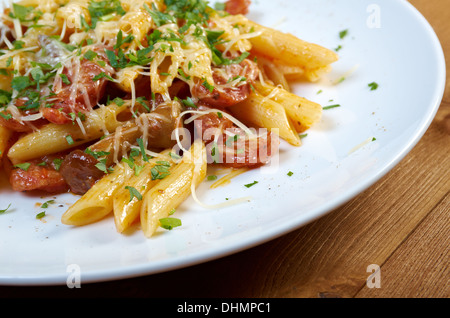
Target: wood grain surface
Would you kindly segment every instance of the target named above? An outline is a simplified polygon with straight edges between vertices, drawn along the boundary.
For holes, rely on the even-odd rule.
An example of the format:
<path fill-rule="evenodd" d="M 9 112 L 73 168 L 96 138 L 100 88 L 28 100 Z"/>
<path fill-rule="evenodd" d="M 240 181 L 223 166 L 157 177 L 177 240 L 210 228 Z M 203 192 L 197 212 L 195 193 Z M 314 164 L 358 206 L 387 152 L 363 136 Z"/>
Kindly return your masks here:
<path fill-rule="evenodd" d="M 70 289 L 64 286 L 46 287 L 0 287 L 0 295 L 12 297 L 36 296 L 49 297 L 145 297 L 302 298 L 448 298 L 450 294 L 449 282 L 450 210 L 450 6 L 449 0 L 410 0 L 412 4 L 423 14 L 432 25 L 441 41 L 446 56 L 447 68 L 447 82 L 444 98 L 436 117 L 420 142 L 397 166 L 377 183 L 340 208 L 312 223 L 286 235 L 257 247 L 207 263 L 156 275 L 110 282 L 83 285 L 78 289 Z M 367 281 L 372 272 L 370 265 L 379 265 L 374 280 Z M 371 286 L 376 282 L 380 282 L 379 286 Z"/>

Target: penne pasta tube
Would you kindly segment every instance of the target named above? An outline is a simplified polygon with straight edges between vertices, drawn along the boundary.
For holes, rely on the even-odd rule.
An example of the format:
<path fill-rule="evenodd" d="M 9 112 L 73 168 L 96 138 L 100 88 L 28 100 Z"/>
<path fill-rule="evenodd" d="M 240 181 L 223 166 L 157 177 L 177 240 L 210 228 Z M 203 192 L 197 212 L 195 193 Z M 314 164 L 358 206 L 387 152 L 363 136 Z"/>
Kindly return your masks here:
<path fill-rule="evenodd" d="M 291 65 L 281 64 L 277 64 L 276 66 L 279 71 L 283 74 L 285 79 L 288 81 L 295 81 L 300 80 L 304 77 L 305 71 L 300 67 Z"/>
<path fill-rule="evenodd" d="M 168 217 L 172 211 L 180 205 L 204 179 L 206 175 L 207 160 L 206 153 L 206 148 L 202 141 L 197 141 L 191 146 L 191 150 L 185 154 L 181 162 L 173 168 L 168 176 L 163 179 L 155 186 L 150 189 L 146 194 L 143 201 L 140 213 L 140 220 L 142 229 L 146 237 L 151 237 L 155 232 L 160 224 L 159 220 Z"/>
<path fill-rule="evenodd" d="M 270 60 L 267 59 L 262 57 L 258 57 L 257 61 L 258 65 L 262 72 L 265 79 L 267 79 L 274 83 L 276 85 L 281 85 L 284 89 L 289 90 L 289 84 L 285 76 L 285 74 L 281 68 Z"/>
<path fill-rule="evenodd" d="M 12 132 L 8 129 L 2 126 L 0 126 L 0 165 L 5 152 L 5 151 L 7 148 L 9 141 L 10 138 L 12 134 Z"/>
<path fill-rule="evenodd" d="M 102 219 L 113 212 L 113 202 L 114 196 L 117 191 L 131 176 L 133 172 L 127 165 L 116 165 L 113 172 L 105 176 L 96 183 L 77 201 L 62 215 L 61 220 L 63 224 L 68 225 L 81 226 L 93 223 Z"/>
<path fill-rule="evenodd" d="M 232 114 L 247 124 L 270 130 L 289 143 L 294 146 L 300 146 L 301 142 L 300 138 L 291 120 L 288 116 L 285 108 L 280 104 L 270 99 L 269 96 L 264 96 L 256 92 L 252 92 L 246 100 L 229 108 Z"/>
<path fill-rule="evenodd" d="M 158 184 L 159 180 L 155 178 L 154 173 L 157 172 L 158 166 L 164 166 L 165 169 L 170 169 L 174 164 L 168 155 L 168 150 L 164 153 L 167 158 L 160 157 L 151 159 L 147 163 L 143 161 L 134 163 L 138 168 L 143 170 L 136 173 L 127 180 L 116 192 L 113 201 L 113 209 L 116 228 L 119 233 L 122 233 L 128 229 L 139 217 L 142 204 L 142 198 L 135 197 L 130 197 L 130 193 L 129 189 L 136 189 L 142 197 L 144 196 L 150 189 Z"/>
<path fill-rule="evenodd" d="M 283 64 L 299 66 L 306 70 L 316 70 L 325 68 L 338 60 L 338 55 L 333 51 L 317 44 L 308 42 L 300 39 L 291 34 L 286 33 L 267 27 L 258 24 L 248 19 L 241 15 L 231 16 L 225 18 L 232 22 L 236 23 L 248 32 L 255 32 L 260 34 L 254 37 L 248 38 L 252 45 L 252 50 L 257 55 L 264 56 L 279 61 Z"/>
<path fill-rule="evenodd" d="M 13 164 L 44 156 L 50 154 L 60 152 L 99 138 L 108 133 L 113 131 L 124 123 L 117 118 L 123 113 L 128 112 L 128 107 L 119 107 L 113 104 L 107 107 L 102 107 L 90 113 L 86 116 L 86 120 L 82 123 L 83 129 L 75 123 L 62 125 L 52 124 L 48 124 L 43 127 L 20 138 L 8 151 L 8 156 Z M 68 140 L 70 135 L 70 143 Z"/>
<path fill-rule="evenodd" d="M 305 98 L 301 97 L 290 92 L 281 87 L 272 85 L 267 83 L 256 82 L 254 85 L 255 90 L 262 95 L 267 97 L 281 105 L 285 108 L 287 114 L 292 121 L 292 123 L 298 133 L 305 131 L 321 120 L 322 114 L 322 106 Z"/>

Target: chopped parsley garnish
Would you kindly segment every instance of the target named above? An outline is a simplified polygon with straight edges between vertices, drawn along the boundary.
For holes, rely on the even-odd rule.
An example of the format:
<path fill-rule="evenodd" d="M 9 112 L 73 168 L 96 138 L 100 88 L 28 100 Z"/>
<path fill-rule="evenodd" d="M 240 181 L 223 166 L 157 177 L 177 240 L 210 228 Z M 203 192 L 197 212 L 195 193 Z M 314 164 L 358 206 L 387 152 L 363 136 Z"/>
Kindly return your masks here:
<path fill-rule="evenodd" d="M 118 69 L 125 68 L 131 66 L 137 65 L 146 66 L 154 59 L 147 56 L 153 51 L 153 47 L 147 47 L 134 52 L 129 51 L 126 55 L 120 47 L 117 54 L 111 50 L 105 49 L 105 53 L 112 67 Z"/>
<path fill-rule="evenodd" d="M 333 104 L 335 105 L 331 105 L 323 107 L 323 110 L 326 110 L 339 107 L 342 105 L 339 104 Z"/>
<path fill-rule="evenodd" d="M 178 73 L 183 79 L 188 80 L 190 80 L 191 77 L 185 74 L 183 70 L 180 68 L 178 69 Z"/>
<path fill-rule="evenodd" d="M 0 116 L 6 120 L 10 120 L 12 117 L 12 115 L 10 114 L 5 114 L 0 112 Z"/>
<path fill-rule="evenodd" d="M 292 176 L 294 173 L 291 171 L 290 170 L 287 174 L 288 176 Z"/>
<path fill-rule="evenodd" d="M 3 90 L 0 89 L 0 106 L 4 106 L 8 104 L 11 100 L 12 96 L 12 93 L 7 91 Z"/>
<path fill-rule="evenodd" d="M 150 15 L 155 23 L 157 27 L 170 23 L 174 23 L 176 22 L 174 16 L 171 15 L 167 13 L 160 12 L 157 8 L 153 2 L 152 4 L 152 8 L 150 9 L 147 4 L 144 3 L 144 7 L 145 9 Z"/>
<path fill-rule="evenodd" d="M 22 163 L 14 165 L 14 167 L 18 168 L 22 170 L 27 171 L 31 165 L 31 163 Z"/>
<path fill-rule="evenodd" d="M 55 158 L 52 163 L 53 163 L 53 166 L 56 171 L 59 171 L 62 163 L 63 161 L 63 159 L 57 158 Z"/>
<path fill-rule="evenodd" d="M 110 81 L 115 81 L 112 77 L 104 72 L 101 72 L 101 73 L 97 75 L 92 78 L 92 81 L 97 81 L 103 78 L 105 78 L 109 80 Z"/>
<path fill-rule="evenodd" d="M 182 102 L 186 107 L 197 108 L 197 107 L 194 102 L 190 97 L 185 98 L 187 99 L 182 100 Z"/>
<path fill-rule="evenodd" d="M 249 188 L 259 183 L 257 182 L 259 181 L 254 181 L 253 183 L 247 184 L 246 183 L 245 187 Z"/>
<path fill-rule="evenodd" d="M 165 161 L 157 161 L 155 166 L 151 169 L 151 179 L 154 180 L 163 179 L 169 175 L 170 175 L 170 168 L 171 166 L 169 162 Z"/>
<path fill-rule="evenodd" d="M 120 160 L 123 162 L 127 163 L 130 168 L 131 169 L 135 170 L 135 175 L 139 175 L 141 169 L 136 169 L 137 165 L 136 165 L 133 157 L 127 158 L 124 157 Z"/>
<path fill-rule="evenodd" d="M 98 56 L 98 53 L 95 52 L 91 50 L 89 50 L 84 54 L 84 58 L 91 61 Z"/>
<path fill-rule="evenodd" d="M 107 21 L 111 19 L 114 15 L 118 15 L 122 16 L 126 14 L 126 12 L 121 5 L 121 2 L 118 0 L 105 0 L 101 1 L 90 1 L 89 3 L 88 10 L 91 17 L 91 24 L 90 28 L 95 29 L 96 25 L 98 21 Z"/>
<path fill-rule="evenodd" d="M 173 228 L 181 226 L 182 224 L 181 220 L 177 218 L 167 217 L 169 218 L 163 218 L 159 219 L 159 220 L 161 227 L 167 230 L 172 230 Z"/>
<path fill-rule="evenodd" d="M 340 39 L 344 39 L 348 34 L 348 29 L 346 29 L 339 32 L 339 37 Z"/>
<path fill-rule="evenodd" d="M 45 211 L 43 211 L 41 212 L 36 215 L 36 219 L 40 219 L 44 217 L 46 215 Z"/>
<path fill-rule="evenodd" d="M 148 162 L 149 160 L 148 156 L 147 155 L 146 150 L 144 145 L 143 140 L 142 138 L 138 138 L 137 141 L 138 144 L 144 161 Z M 169 165 L 170 167 L 170 164 Z"/>
<path fill-rule="evenodd" d="M 119 107 L 124 105 L 125 103 L 125 102 L 122 98 L 118 97 L 117 97 L 113 99 L 113 101 L 118 107 L 119 105 Z"/>
<path fill-rule="evenodd" d="M 71 135 L 68 135 L 65 137 L 68 144 L 70 145 L 74 144 L 74 141 Z"/>
<path fill-rule="evenodd" d="M 98 163 L 94 166 L 98 169 L 102 171 L 107 174 L 113 171 L 113 168 L 109 167 L 107 167 L 107 160 L 105 157 L 104 159 L 100 159 Z"/>
<path fill-rule="evenodd" d="M 45 202 L 41 205 L 41 208 L 46 209 L 44 208 L 48 208 L 49 204 L 52 204 L 56 201 L 54 200 L 49 200 Z"/>
<path fill-rule="evenodd" d="M 212 93 L 214 90 L 214 86 L 208 83 L 209 82 L 205 79 L 204 78 L 204 82 L 201 84 L 206 88 Z"/>
<path fill-rule="evenodd" d="M 27 20 L 27 16 L 34 10 L 34 7 L 30 6 L 24 6 L 14 3 L 13 4 L 13 12 L 11 12 L 10 11 L 9 16 L 15 19 L 17 19 L 21 22 L 28 22 L 33 20 Z"/>
<path fill-rule="evenodd" d="M 22 49 L 24 44 L 25 44 L 25 42 L 18 40 L 17 40 L 12 43 L 13 45 L 13 50 L 15 50 Z"/>
<path fill-rule="evenodd" d="M 223 59 L 223 63 L 224 65 L 233 64 L 238 64 L 240 63 L 250 55 L 250 53 L 248 52 L 243 52 L 240 56 L 234 59 L 228 60 L 230 59 L 224 60 Z"/>
<path fill-rule="evenodd" d="M 131 186 L 125 186 L 125 190 L 126 189 L 129 191 L 130 195 L 130 202 L 135 198 L 139 199 L 137 200 L 142 200 L 143 198 L 140 192 L 135 188 Z"/>
<path fill-rule="evenodd" d="M 60 76 L 62 80 L 63 83 L 67 85 L 70 85 L 71 83 L 67 76 L 68 75 L 63 74 L 60 74 Z"/>
<path fill-rule="evenodd" d="M 20 92 L 21 91 L 33 85 L 33 83 L 28 76 L 17 76 L 13 78 L 11 82 L 11 87 L 15 90 Z"/>
<path fill-rule="evenodd" d="M 180 160 L 182 157 L 179 155 L 175 153 L 171 152 L 169 152 L 169 156 L 173 159 L 176 160 Z"/>
<path fill-rule="evenodd" d="M 371 82 L 373 83 L 369 83 L 368 86 L 369 87 L 371 91 L 375 90 L 380 86 L 375 82 Z"/>
<path fill-rule="evenodd" d="M 4 213 L 10 208 L 11 204 L 11 203 L 5 208 L 7 209 L 2 209 L 0 210 L 0 214 L 3 214 Z"/>
<path fill-rule="evenodd" d="M 114 47 L 114 49 L 119 49 L 123 44 L 130 43 L 134 40 L 134 36 L 133 35 L 129 35 L 124 38 L 123 39 L 123 34 L 122 30 L 120 30 L 117 35 L 116 39 L 116 43 Z"/>

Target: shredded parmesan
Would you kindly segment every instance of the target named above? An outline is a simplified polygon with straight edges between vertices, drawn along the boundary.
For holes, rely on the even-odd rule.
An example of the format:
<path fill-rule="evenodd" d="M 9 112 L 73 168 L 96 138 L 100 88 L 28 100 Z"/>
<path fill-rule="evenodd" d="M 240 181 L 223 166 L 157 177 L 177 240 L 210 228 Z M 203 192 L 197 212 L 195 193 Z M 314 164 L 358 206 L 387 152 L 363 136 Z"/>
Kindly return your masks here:
<path fill-rule="evenodd" d="M 248 169 L 246 168 L 243 168 L 239 169 L 231 169 L 233 170 L 215 182 L 209 187 L 213 189 L 216 188 L 230 184 L 231 180 L 236 177 L 248 171 Z"/>
<path fill-rule="evenodd" d="M 352 148 L 348 153 L 349 155 L 355 152 L 366 145 L 373 141 L 374 137 L 370 137 L 358 145 Z"/>

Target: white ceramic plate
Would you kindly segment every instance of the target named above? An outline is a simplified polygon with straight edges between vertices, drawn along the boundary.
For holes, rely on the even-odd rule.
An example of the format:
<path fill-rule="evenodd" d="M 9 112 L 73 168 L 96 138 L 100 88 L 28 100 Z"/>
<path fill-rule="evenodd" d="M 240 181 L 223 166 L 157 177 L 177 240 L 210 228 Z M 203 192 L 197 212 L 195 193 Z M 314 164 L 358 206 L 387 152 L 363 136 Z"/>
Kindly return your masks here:
<path fill-rule="evenodd" d="M 313 84 L 299 84 L 294 87 L 297 93 L 324 105 L 337 104 L 342 106 L 325 111 L 322 122 L 309 131 L 303 146 L 298 149 L 282 144 L 278 170 L 269 172 L 255 171 L 236 177 L 229 186 L 210 191 L 207 181 L 200 187 L 198 194 L 202 201 L 209 203 L 223 202 L 227 198 L 253 196 L 252 202 L 220 210 L 204 210 L 190 198 L 177 210 L 177 217 L 182 218 L 183 226 L 172 231 L 163 231 L 152 239 L 145 239 L 139 229 L 127 235 L 118 235 L 111 218 L 89 226 L 78 228 L 67 227 L 60 223 L 60 216 L 77 197 L 70 194 L 58 196 L 46 211 L 47 216 L 39 221 L 34 215 L 42 211 L 37 205 L 53 198 L 11 192 L 3 177 L 1 182 L 0 209 L 12 204 L 7 212 L 0 215 L 0 285 L 34 285 L 65 284 L 69 273 L 75 268 L 80 270 L 82 283 L 104 281 L 163 272 L 218 258 L 260 244 L 298 228 L 328 213 L 366 189 L 394 167 L 415 145 L 425 132 L 435 115 L 443 95 L 445 76 L 445 63 L 440 43 L 427 21 L 406 1 L 394 0 L 304 0 L 300 1 L 276 0 L 254 0 L 249 17 L 259 23 L 292 33 L 307 41 L 315 42 L 332 49 L 341 46 L 340 61 L 335 64 L 333 72 L 321 82 Z M 354 72 L 338 85 L 331 84 L 350 70 Z M 372 92 L 367 85 L 376 81 L 380 87 Z M 348 29 L 348 35 L 343 39 L 339 39 L 339 32 Z M 248 188 L 243 185 L 259 180 L 258 185 Z M 295 173 L 289 178 L 288 171 Z"/>

